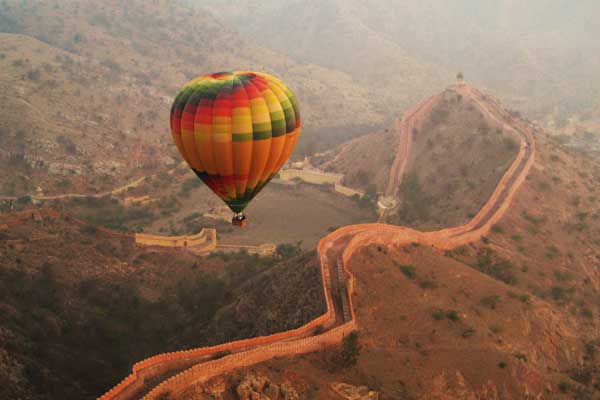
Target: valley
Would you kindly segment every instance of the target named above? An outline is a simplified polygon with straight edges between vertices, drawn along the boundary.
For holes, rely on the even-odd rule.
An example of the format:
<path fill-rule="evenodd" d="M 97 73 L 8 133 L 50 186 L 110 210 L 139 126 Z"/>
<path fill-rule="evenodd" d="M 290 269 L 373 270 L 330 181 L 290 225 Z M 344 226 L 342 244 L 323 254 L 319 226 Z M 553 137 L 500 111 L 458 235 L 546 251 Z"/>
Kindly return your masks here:
<path fill-rule="evenodd" d="M 428 0 L 412 4 L 396 0 L 106 0 L 0 0 L 0 201 L 0 399 L 203 400 L 600 400 L 600 68 L 596 4 L 563 0 L 499 1 L 457 0 L 450 5 Z M 220 197 L 240 208 L 255 193 L 238 228 Z M 253 175 L 259 185 L 246 187 Z"/>

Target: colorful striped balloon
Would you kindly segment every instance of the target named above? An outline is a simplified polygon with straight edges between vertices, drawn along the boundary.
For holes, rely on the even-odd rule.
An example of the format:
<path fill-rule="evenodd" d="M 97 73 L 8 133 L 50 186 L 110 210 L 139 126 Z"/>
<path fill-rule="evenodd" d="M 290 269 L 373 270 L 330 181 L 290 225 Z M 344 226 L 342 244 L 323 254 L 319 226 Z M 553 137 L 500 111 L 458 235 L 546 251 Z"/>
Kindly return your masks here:
<path fill-rule="evenodd" d="M 268 74 L 250 71 L 217 72 L 201 76 L 187 83 L 177 95 L 171 108 L 171 130 L 176 146 L 187 163 L 203 182 L 225 202 L 238 217 L 251 200 L 277 173 L 290 156 L 298 138 L 301 127 L 298 103 L 293 93 L 282 81 Z"/>

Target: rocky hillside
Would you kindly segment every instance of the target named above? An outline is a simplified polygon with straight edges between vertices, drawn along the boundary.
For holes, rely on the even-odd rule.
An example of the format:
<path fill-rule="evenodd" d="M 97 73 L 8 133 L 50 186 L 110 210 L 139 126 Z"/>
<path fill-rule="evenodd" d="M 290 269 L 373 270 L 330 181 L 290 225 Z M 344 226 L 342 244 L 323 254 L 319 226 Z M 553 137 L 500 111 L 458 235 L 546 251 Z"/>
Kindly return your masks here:
<path fill-rule="evenodd" d="M 378 393 L 380 399 L 484 398 L 489 399 L 543 398 L 562 399 L 596 399 L 599 395 L 600 373 L 597 368 L 600 346 L 597 334 L 600 324 L 600 278 L 596 266 L 600 257 L 600 243 L 595 239 L 600 232 L 598 197 L 600 190 L 600 164 L 581 154 L 564 148 L 543 133 L 536 136 L 536 162 L 505 216 L 481 241 L 445 252 L 416 244 L 365 247 L 352 257 L 349 266 L 356 278 L 356 304 L 359 344 L 287 359 L 274 360 L 215 379 L 206 385 L 235 383 L 235 376 L 260 376 L 278 385 L 290 382 L 301 398 L 336 399 L 342 382 L 352 386 L 357 397 L 341 397 L 367 399 L 371 390 Z M 347 356 L 358 353 L 356 364 Z"/>
<path fill-rule="evenodd" d="M 72 399 L 93 398 L 103 393 L 131 371 L 133 363 L 156 354 L 268 334 L 297 327 L 323 313 L 325 308 L 319 271 L 314 254 L 299 255 L 294 247 L 277 258 L 261 258 L 240 254 L 218 255 L 202 259 L 182 251 L 156 251 L 135 246 L 132 237 L 83 223 L 66 214 L 62 215 L 49 210 L 2 214 L 0 218 L 0 369 L 0 399 Z"/>
<path fill-rule="evenodd" d="M 410 143 L 406 168 L 397 195 L 398 206 L 389 222 L 398 225 L 409 226 L 424 230 L 461 225 L 474 216 L 495 189 L 499 181 L 516 156 L 519 146 L 519 139 L 498 122 L 485 115 L 481 107 L 494 100 L 490 97 L 481 105 L 468 91 L 454 85 L 429 99 L 422 107 L 418 106 L 410 119 L 418 122 L 413 126 L 400 120 L 385 130 L 369 134 L 338 147 L 334 156 L 317 159 L 323 169 L 344 173 L 344 184 L 363 189 L 374 186 L 381 194 L 387 188 L 393 161 L 398 155 L 398 146 L 401 134 L 408 135 Z"/>
<path fill-rule="evenodd" d="M 447 90 L 440 95 L 430 108 L 423 111 L 427 116 L 421 125 L 413 131 L 413 140 L 407 166 L 398 195 L 399 209 L 393 221 L 396 225 L 412 226 L 424 230 L 461 225 L 473 217 L 489 197 L 514 159 L 519 149 L 520 138 L 500 124 L 487 116 L 474 99 L 453 90 Z"/>
<path fill-rule="evenodd" d="M 328 153 L 313 157 L 313 163 L 327 172 L 335 172 L 344 174 L 343 183 L 347 186 L 364 190 L 374 186 L 376 191 L 383 192 L 386 188 L 391 167 L 395 158 L 400 138 L 397 129 L 397 125 L 395 124 L 385 129 L 367 134 L 343 144 Z"/>
<path fill-rule="evenodd" d="M 10 176 L 2 175 L 0 194 L 29 194 L 39 186 L 49 193 L 75 187 L 91 192 L 106 185 L 121 182 L 129 177 L 156 171 L 179 159 L 169 134 L 168 114 L 173 95 L 187 80 L 206 72 L 231 69 L 259 69 L 280 76 L 295 90 L 308 117 L 304 122 L 306 139 L 323 129 L 347 132 L 362 126 L 372 126 L 382 123 L 383 115 L 368 101 L 369 93 L 355 84 L 348 74 L 306 63 L 300 63 L 253 43 L 218 21 L 204 9 L 193 9 L 178 1 L 130 1 L 125 8 L 120 1 L 70 1 L 24 2 L 9 0 L 0 4 L 0 49 L 0 90 L 3 106 L 0 112 L 0 164 L 17 172 Z M 330 146 L 332 142 L 312 140 L 311 147 Z M 308 151 L 308 142 L 304 138 L 298 151 Z"/>

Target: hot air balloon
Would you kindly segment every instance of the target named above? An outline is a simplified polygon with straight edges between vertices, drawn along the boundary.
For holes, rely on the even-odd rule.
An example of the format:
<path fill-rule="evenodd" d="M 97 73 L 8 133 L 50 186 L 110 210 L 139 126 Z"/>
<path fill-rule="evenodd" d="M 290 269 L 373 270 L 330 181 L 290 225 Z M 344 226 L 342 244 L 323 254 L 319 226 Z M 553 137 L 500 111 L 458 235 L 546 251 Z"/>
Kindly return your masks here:
<path fill-rule="evenodd" d="M 278 172 L 290 156 L 299 136 L 301 127 L 298 103 L 292 91 L 279 79 L 268 74 L 250 71 L 233 71 L 203 75 L 187 83 L 176 96 L 171 109 L 171 132 L 176 145 L 183 158 L 200 179 L 235 212 L 232 223 L 238 226 L 245 226 L 247 221 L 243 211 L 249 203 Z"/>

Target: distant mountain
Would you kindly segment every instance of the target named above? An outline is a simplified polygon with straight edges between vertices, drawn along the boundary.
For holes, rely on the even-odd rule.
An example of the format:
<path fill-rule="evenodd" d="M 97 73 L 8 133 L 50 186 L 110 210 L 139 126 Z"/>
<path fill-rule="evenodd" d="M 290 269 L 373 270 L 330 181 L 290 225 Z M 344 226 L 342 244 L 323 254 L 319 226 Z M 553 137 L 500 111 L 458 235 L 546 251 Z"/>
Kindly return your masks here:
<path fill-rule="evenodd" d="M 179 159 L 170 138 L 168 116 L 172 97 L 187 80 L 204 73 L 230 69 L 256 69 L 274 73 L 286 81 L 299 97 L 304 115 L 304 137 L 299 145 L 299 152 L 330 146 L 360 132 L 362 128 L 380 125 L 384 119 L 381 108 L 369 100 L 370 93 L 345 73 L 303 62 L 299 63 L 285 56 L 254 44 L 217 20 L 208 11 L 191 9 L 184 2 L 131 0 L 126 7 L 119 1 L 52 0 L 47 2 L 9 1 L 0 2 L 0 42 L 0 83 L 3 106 L 0 112 L 0 164 L 16 171 L 13 176 L 2 175 L 0 194 L 22 194 L 31 192 L 39 185 L 50 191 L 74 187 L 85 188 L 89 191 L 124 180 L 130 175 L 151 172 Z"/>
<path fill-rule="evenodd" d="M 490 88 L 513 107 L 523 111 L 533 118 L 551 115 L 561 124 L 600 95 L 600 43 L 596 38 L 600 33 L 596 19 L 600 12 L 600 3 L 593 0 L 580 1 L 575 5 L 569 0 L 496 1 L 462 0 L 447 2 L 432 0 L 409 2 L 402 0 L 328 0 L 322 1 L 280 0 L 210 0 L 213 12 L 259 42 L 297 58 L 346 71 L 360 82 L 370 81 L 375 94 L 394 101 L 392 106 L 405 105 L 401 100 L 412 99 L 412 103 L 431 92 L 431 88 L 448 79 L 451 72 L 463 71 L 468 79 L 479 86 Z"/>

